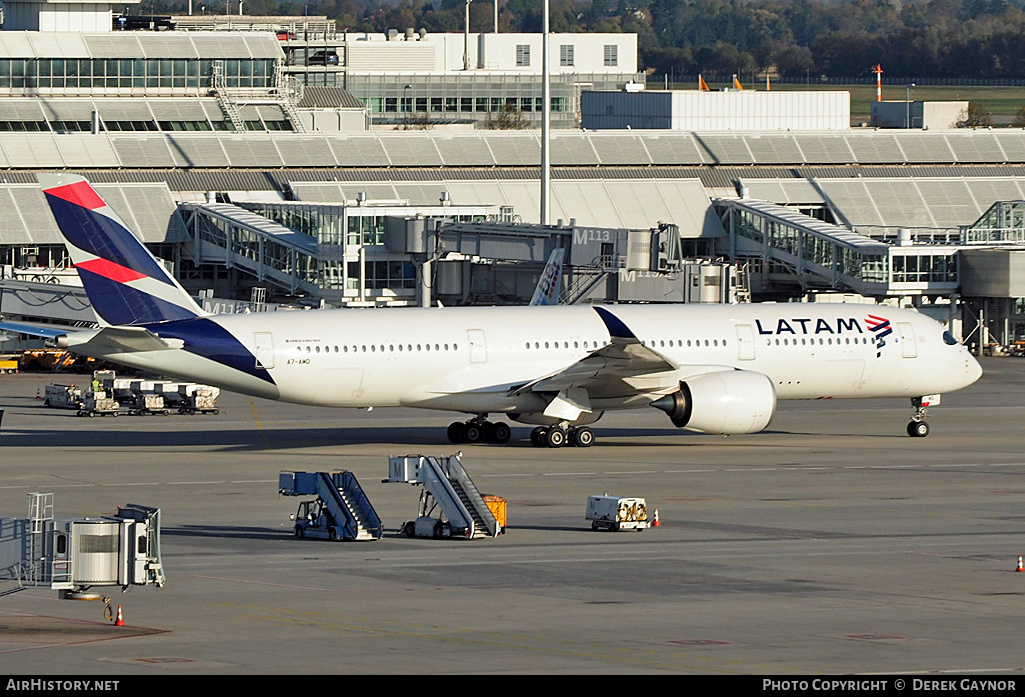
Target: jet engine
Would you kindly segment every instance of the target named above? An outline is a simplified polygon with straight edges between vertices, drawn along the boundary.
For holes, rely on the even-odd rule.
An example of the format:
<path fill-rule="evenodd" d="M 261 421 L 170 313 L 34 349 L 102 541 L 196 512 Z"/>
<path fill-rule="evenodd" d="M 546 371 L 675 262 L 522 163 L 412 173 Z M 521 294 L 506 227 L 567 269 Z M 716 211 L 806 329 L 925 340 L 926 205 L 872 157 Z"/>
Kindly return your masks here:
<path fill-rule="evenodd" d="M 667 413 L 675 426 L 708 433 L 721 434 L 738 434 L 759 432 L 766 427 L 774 414 L 776 403 L 776 392 L 770 379 L 765 374 L 737 370 L 705 373 L 680 382 L 680 389 L 655 401 L 649 405 Z"/>

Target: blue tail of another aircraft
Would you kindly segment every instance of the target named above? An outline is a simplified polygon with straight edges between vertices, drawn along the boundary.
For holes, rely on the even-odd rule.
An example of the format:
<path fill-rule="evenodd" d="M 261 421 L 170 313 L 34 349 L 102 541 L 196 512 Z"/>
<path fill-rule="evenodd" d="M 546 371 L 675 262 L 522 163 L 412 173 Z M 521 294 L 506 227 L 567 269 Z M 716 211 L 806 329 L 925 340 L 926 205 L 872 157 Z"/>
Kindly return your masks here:
<path fill-rule="evenodd" d="M 206 315 L 82 176 L 62 174 L 39 174 L 38 179 L 58 225 L 68 244 L 69 253 L 100 322 L 111 325 L 139 325 L 193 318 Z"/>
<path fill-rule="evenodd" d="M 564 248 L 556 248 L 552 252 L 542 273 L 529 305 L 533 306 L 552 305 L 557 305 L 559 301 L 560 284 L 563 268 Z"/>

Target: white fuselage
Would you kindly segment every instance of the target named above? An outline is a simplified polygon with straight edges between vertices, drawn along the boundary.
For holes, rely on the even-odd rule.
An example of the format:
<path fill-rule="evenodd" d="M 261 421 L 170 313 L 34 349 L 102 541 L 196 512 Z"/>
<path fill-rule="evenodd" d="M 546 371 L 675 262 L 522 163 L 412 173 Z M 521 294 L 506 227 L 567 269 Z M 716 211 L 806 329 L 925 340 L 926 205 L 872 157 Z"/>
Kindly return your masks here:
<path fill-rule="evenodd" d="M 475 413 L 543 412 L 547 401 L 544 395 L 528 392 L 512 396 L 512 389 L 568 368 L 610 341 L 610 331 L 594 308 L 584 306 L 556 307 L 504 307 L 359 309 L 264 313 L 206 318 L 224 328 L 264 366 L 274 382 L 262 380 L 182 350 L 104 355 L 115 361 L 250 394 L 300 403 L 340 407 L 405 406 Z M 715 370 L 738 369 L 768 375 L 780 399 L 884 397 L 915 397 L 952 391 L 973 383 L 982 371 L 964 346 L 944 342 L 942 325 L 916 311 L 852 304 L 767 304 L 731 305 L 622 305 L 606 307 L 645 345 L 679 368 L 636 378 L 624 378 L 619 389 L 607 385 L 590 396 L 594 411 L 645 406 L 655 397 L 677 389 L 682 378 Z M 890 332 L 871 331 L 873 314 L 888 319 Z"/>

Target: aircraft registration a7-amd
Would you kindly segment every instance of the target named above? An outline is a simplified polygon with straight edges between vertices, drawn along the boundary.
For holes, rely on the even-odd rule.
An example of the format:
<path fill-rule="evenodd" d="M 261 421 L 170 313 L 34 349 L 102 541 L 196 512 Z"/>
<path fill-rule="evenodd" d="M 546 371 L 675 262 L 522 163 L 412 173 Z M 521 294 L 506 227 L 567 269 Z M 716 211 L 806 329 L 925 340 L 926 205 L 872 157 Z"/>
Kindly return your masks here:
<path fill-rule="evenodd" d="M 939 323 L 915 311 L 851 304 L 627 305 L 347 309 L 218 316 L 203 311 L 81 176 L 61 173 L 38 176 L 100 323 L 97 329 L 67 332 L 7 323 L 0 328 L 44 336 L 74 352 L 155 373 L 203 383 L 254 396 L 297 403 L 339 407 L 412 407 L 472 414 L 471 419 L 450 424 L 447 435 L 454 442 L 507 442 L 512 432 L 508 424 L 487 417 L 501 414 L 516 422 L 537 425 L 530 437 L 534 446 L 590 446 L 595 440 L 591 425 L 606 411 L 653 407 L 667 413 L 674 426 L 712 434 L 757 433 L 769 424 L 779 399 L 910 397 L 915 411 L 907 429 L 911 436 L 926 436 L 925 409 L 943 393 L 963 388 L 981 377 L 980 364 Z"/>

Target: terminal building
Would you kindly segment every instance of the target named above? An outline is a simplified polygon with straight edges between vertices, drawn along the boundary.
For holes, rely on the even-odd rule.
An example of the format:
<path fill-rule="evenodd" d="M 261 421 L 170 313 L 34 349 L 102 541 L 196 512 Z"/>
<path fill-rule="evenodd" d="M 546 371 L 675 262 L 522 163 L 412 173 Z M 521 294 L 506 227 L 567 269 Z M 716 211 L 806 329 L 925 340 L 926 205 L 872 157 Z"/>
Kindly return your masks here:
<path fill-rule="evenodd" d="M 0 313 L 8 317 L 72 324 L 92 320 L 68 264 L 62 240 L 34 179 L 39 171 L 72 171 L 88 177 L 114 209 L 210 308 L 229 312 L 253 301 L 300 306 L 525 303 L 552 248 L 567 250 L 564 302 L 723 302 L 828 298 L 913 305 L 950 324 L 978 347 L 1025 338 L 1025 222 L 1025 132 L 1018 129 L 976 130 L 851 128 L 706 130 L 664 129 L 584 131 L 568 126 L 551 135 L 551 222 L 542 226 L 539 215 L 541 134 L 535 129 L 500 131 L 480 127 L 484 93 L 445 92 L 488 73 L 498 45 L 516 62 L 517 45 L 536 47 L 539 37 L 456 34 L 374 41 L 306 34 L 280 18 L 259 29 L 215 26 L 157 31 L 0 31 L 0 198 L 8 213 L 0 223 Z M 433 42 L 438 72 L 421 76 L 439 90 L 423 94 L 407 72 L 355 70 L 358 45 L 412 49 Z M 600 36 L 574 44 L 573 57 L 616 44 L 617 84 L 636 69 L 636 48 Z M 413 127 L 420 110 L 466 124 L 463 131 Z M 597 67 L 589 61 L 564 79 L 581 94 Z M 498 80 L 486 106 L 509 104 L 508 83 Z M 464 45 L 471 70 L 459 68 Z M 377 92 L 359 92 L 362 79 Z M 62 3 L 25 3 L 38 9 Z"/>

